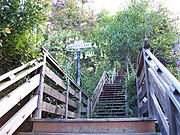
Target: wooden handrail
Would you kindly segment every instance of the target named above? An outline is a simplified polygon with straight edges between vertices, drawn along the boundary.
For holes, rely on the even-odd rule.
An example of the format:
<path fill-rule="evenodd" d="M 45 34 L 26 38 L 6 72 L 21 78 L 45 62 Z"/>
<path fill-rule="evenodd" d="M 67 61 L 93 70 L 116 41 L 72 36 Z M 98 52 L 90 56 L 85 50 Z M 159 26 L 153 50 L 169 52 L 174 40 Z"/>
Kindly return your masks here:
<path fill-rule="evenodd" d="M 0 102 L 0 109 L 1 107 L 0 114 L 0 122 L 1 126 L 0 130 L 0 134 L 13 134 L 18 127 L 29 117 L 37 107 L 38 97 L 38 95 L 34 95 L 30 93 L 34 92 L 39 85 L 40 77 L 40 75 L 38 71 L 42 66 L 42 61 L 40 62 L 37 60 L 32 60 L 26 64 L 19 67 L 1 76 L 0 77 L 0 92 L 4 92 L 5 96 L 1 97 Z M 7 90 L 9 93 L 6 94 Z M 14 85 L 17 86 L 17 87 L 12 86 Z"/>
<path fill-rule="evenodd" d="M 150 51 L 148 42 L 146 41 L 143 49 L 142 50 L 137 69 L 136 80 L 137 99 L 138 105 L 138 116 L 140 117 L 149 115 L 150 116 L 154 116 L 157 120 L 161 131 L 163 135 L 178 135 L 179 133 L 179 126 L 180 116 L 179 118 L 180 110 L 180 83 L 170 72 Z"/>
<path fill-rule="evenodd" d="M 64 69 L 61 68 L 57 62 L 47 50 L 43 47 L 42 46 L 42 50 L 45 54 L 46 52 L 47 57 L 47 61 L 55 67 L 53 68 L 55 68 L 62 74 L 67 77 L 76 88 L 78 88 L 79 91 L 82 91 L 83 95 L 87 97 L 88 98 L 87 94 L 83 91 L 81 87 L 79 87 L 75 81 L 73 81 L 75 80 L 71 78 Z"/>
<path fill-rule="evenodd" d="M 20 125 L 31 115 L 34 119 L 46 117 L 42 114 L 42 112 L 55 116 L 63 118 L 75 118 L 79 117 L 80 118 L 83 114 L 83 117 L 89 117 L 90 112 L 90 106 L 89 99 L 87 95 L 75 82 L 58 64 L 54 58 L 50 55 L 48 51 L 42 48 L 44 54 L 40 62 L 35 59 L 7 73 L 0 76 L 0 92 L 11 91 L 0 99 L 0 108 L 4 108 L 0 110 L 0 134 L 13 134 Z M 20 103 L 20 106 L 17 104 Z"/>
<path fill-rule="evenodd" d="M 151 50 L 145 50 L 146 54 L 149 56 L 148 59 L 152 59 L 157 66 L 159 71 L 160 70 L 164 75 L 165 75 L 175 88 L 175 91 L 176 89 L 179 94 L 180 92 L 180 83 L 174 76 L 173 74 L 172 76 L 172 74 L 159 60 L 149 51 Z"/>
<path fill-rule="evenodd" d="M 102 91 L 105 84 L 109 83 L 109 78 L 106 72 L 107 71 L 104 71 L 97 85 L 91 98 L 91 105 L 92 103 L 91 108 L 91 114 L 92 114 L 99 99 L 99 97 Z"/>

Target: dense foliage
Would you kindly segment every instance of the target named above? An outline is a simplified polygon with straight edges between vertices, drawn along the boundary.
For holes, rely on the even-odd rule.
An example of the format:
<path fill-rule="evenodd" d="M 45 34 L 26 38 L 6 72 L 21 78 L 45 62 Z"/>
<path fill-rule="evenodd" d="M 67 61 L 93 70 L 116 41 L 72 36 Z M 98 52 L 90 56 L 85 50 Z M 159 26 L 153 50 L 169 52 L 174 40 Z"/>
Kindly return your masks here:
<path fill-rule="evenodd" d="M 106 13 L 101 13 L 100 16 L 101 18 L 98 26 L 96 31 L 97 31 L 95 38 L 98 44 L 99 48 L 103 49 L 104 55 L 105 53 L 110 61 L 110 64 L 114 63 L 114 61 L 121 61 L 123 65 L 128 65 L 125 67 L 130 67 L 133 73 L 139 50 L 143 45 L 145 36 L 146 38 L 147 36 L 151 45 L 152 52 L 166 65 L 167 64 L 173 65 L 174 61 L 172 56 L 167 53 L 172 51 L 174 46 L 174 42 L 177 38 L 178 34 L 177 35 L 176 19 L 170 18 L 170 13 L 165 7 L 160 4 L 146 0 L 138 1 L 132 0 L 127 8 L 123 10 L 118 12 L 114 16 L 110 16 Z"/>
<path fill-rule="evenodd" d="M 143 46 L 144 38 L 148 36 L 152 51 L 162 62 L 178 76 L 178 74 L 175 62 L 178 56 L 173 50 L 174 42 L 177 38 L 177 34 L 176 19 L 170 17 L 170 12 L 160 4 L 147 0 L 132 0 L 126 9 L 119 10 L 115 15 L 111 15 L 108 11 L 104 10 L 96 15 L 91 8 L 87 8 L 88 0 L 58 0 L 54 3 L 45 1 L 29 0 L 25 0 L 25 3 L 22 3 L 18 0 L 1 0 L 0 7 L 0 74 L 1 74 L 29 60 L 38 56 L 40 45 L 43 45 L 53 56 L 58 61 L 59 65 L 66 69 L 68 73 L 76 80 L 76 50 L 67 50 L 66 45 L 74 43 L 77 39 L 81 39 L 85 42 L 92 42 L 93 48 L 81 50 L 81 85 L 88 94 L 91 95 L 103 71 L 106 70 L 111 74 L 114 68 L 118 70 L 125 69 L 131 79 L 129 74 L 134 72 L 136 60 L 139 53 L 139 49 Z M 46 21 L 47 27 L 43 25 Z"/>
<path fill-rule="evenodd" d="M 125 83 L 124 88 L 127 94 L 127 98 L 128 106 L 129 110 L 128 108 L 128 113 L 130 117 L 137 117 L 138 113 L 137 100 L 136 88 L 135 79 L 135 74 L 132 74 L 130 78 L 125 80 Z"/>
<path fill-rule="evenodd" d="M 30 59 L 35 58 L 38 54 L 39 44 L 41 36 L 40 34 L 41 30 L 40 25 L 42 28 L 42 25 L 45 21 L 46 15 L 46 11 L 48 4 L 47 2 L 36 2 L 36 0 L 26 0 L 24 3 L 19 0 L 1 0 L 0 5 L 0 74 L 2 74 L 16 67 L 25 62 L 26 62 Z"/>

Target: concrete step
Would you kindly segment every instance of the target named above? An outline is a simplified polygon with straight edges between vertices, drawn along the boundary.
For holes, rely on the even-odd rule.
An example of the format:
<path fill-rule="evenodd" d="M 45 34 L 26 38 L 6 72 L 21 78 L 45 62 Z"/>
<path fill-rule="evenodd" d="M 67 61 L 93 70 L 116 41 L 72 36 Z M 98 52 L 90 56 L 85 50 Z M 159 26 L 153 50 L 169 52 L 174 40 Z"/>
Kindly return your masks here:
<path fill-rule="evenodd" d="M 39 135 L 35 133 L 68 133 L 87 134 L 104 134 L 111 133 L 109 134 L 116 133 L 138 133 L 151 132 L 155 132 L 155 119 L 153 118 L 108 118 L 104 119 L 41 119 L 37 120 L 37 119 L 30 121 L 33 122 L 33 128 L 32 132 L 34 132 L 34 135 Z"/>

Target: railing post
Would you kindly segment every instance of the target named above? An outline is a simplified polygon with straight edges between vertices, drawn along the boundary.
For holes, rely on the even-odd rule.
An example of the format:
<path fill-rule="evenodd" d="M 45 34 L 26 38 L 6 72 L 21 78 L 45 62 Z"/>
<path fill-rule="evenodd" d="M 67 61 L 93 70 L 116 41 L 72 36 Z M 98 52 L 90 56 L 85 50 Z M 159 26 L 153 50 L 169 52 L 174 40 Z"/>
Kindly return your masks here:
<path fill-rule="evenodd" d="M 69 79 L 67 77 L 67 83 L 66 96 L 66 101 L 65 114 L 65 119 L 69 118 L 68 117 L 68 108 L 69 94 Z"/>
<path fill-rule="evenodd" d="M 87 118 L 91 117 L 90 116 L 90 99 L 88 97 L 87 102 L 88 100 L 87 107 Z"/>
<path fill-rule="evenodd" d="M 78 113 L 78 118 L 81 118 L 81 109 L 82 97 L 82 91 L 80 91 L 79 94 L 79 100 Z"/>
<path fill-rule="evenodd" d="M 176 130 L 178 130 L 176 124 L 175 116 L 178 115 L 176 111 L 176 109 L 170 98 L 168 97 L 169 114 L 168 113 L 169 117 L 168 115 L 169 125 L 169 133 L 170 131 L 169 135 L 180 135 L 177 133 L 180 133 Z"/>
<path fill-rule="evenodd" d="M 153 112 L 151 106 L 151 101 L 152 103 L 151 99 L 152 101 L 150 94 L 150 90 L 151 90 L 149 82 L 148 67 L 148 66 L 145 60 L 146 55 L 145 50 L 149 50 L 150 48 L 150 44 L 148 42 L 148 38 L 145 38 L 145 40 L 143 50 L 144 63 L 144 67 L 146 82 L 146 86 L 147 94 L 148 102 L 147 100 L 148 104 L 148 112 L 149 116 L 153 116 Z"/>
<path fill-rule="evenodd" d="M 43 52 L 44 53 L 43 58 L 43 64 L 41 68 L 40 69 L 40 78 L 39 87 L 37 88 L 36 95 L 38 95 L 38 99 L 37 108 L 35 111 L 35 114 L 32 116 L 35 118 L 41 118 L 42 116 L 41 112 L 42 114 L 42 108 L 43 94 L 43 86 L 45 73 L 46 59 L 46 54 L 47 53 Z"/>

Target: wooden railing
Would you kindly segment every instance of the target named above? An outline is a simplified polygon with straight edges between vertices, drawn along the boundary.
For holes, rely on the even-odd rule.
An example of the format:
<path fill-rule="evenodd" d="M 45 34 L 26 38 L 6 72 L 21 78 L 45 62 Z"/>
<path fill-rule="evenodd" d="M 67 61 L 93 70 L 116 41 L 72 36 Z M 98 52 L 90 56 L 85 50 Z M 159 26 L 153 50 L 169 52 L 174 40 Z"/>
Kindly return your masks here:
<path fill-rule="evenodd" d="M 9 135 L 13 134 L 24 121 L 30 116 L 33 118 L 44 118 L 48 117 L 55 118 L 72 118 L 89 117 L 89 108 L 90 102 L 87 96 L 83 91 L 67 73 L 63 70 L 49 53 L 43 48 L 43 58 L 39 61 L 35 59 L 26 64 L 11 71 L 1 76 L 0 77 L 0 135 Z"/>
<path fill-rule="evenodd" d="M 107 71 L 104 71 L 100 79 L 100 80 L 97 85 L 91 98 L 91 110 L 90 108 L 91 112 L 91 117 L 93 112 L 95 108 L 95 107 L 99 100 L 99 97 L 102 91 L 105 84 L 109 83 L 109 78 L 106 72 Z"/>
<path fill-rule="evenodd" d="M 146 116 L 153 116 L 157 118 L 158 124 L 163 135 L 179 135 L 180 133 L 180 83 L 168 70 L 150 51 L 150 46 L 146 40 L 145 44 L 143 49 L 139 58 L 139 63 L 137 68 L 136 83 L 137 92 L 138 100 L 138 107 L 139 117 Z"/>

